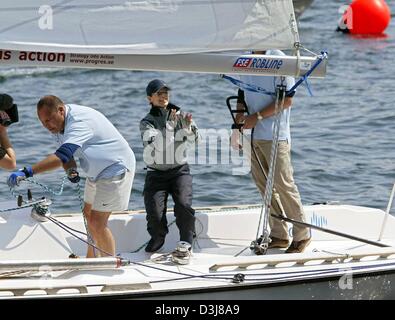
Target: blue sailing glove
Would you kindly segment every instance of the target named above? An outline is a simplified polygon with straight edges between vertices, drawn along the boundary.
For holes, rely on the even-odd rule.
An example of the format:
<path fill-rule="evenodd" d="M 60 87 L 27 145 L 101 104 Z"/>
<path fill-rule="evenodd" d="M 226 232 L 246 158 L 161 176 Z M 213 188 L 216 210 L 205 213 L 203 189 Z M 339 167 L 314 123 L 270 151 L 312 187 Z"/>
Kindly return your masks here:
<path fill-rule="evenodd" d="M 78 171 L 77 172 L 76 168 L 68 168 L 66 172 L 68 178 L 70 182 L 74 183 L 78 183 L 80 181 L 80 177 Z"/>
<path fill-rule="evenodd" d="M 22 169 L 19 169 L 19 170 L 12 173 L 9 177 L 7 181 L 8 186 L 10 187 L 14 187 L 18 185 L 20 181 L 33 176 L 33 171 L 31 166 L 27 166 Z"/>

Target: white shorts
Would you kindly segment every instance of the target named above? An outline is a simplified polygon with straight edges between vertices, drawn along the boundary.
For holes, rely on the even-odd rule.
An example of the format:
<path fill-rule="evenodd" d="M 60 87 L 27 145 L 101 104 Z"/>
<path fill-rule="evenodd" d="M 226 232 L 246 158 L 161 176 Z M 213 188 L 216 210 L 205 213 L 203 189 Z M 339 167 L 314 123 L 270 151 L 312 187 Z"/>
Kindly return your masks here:
<path fill-rule="evenodd" d="M 134 171 L 127 171 L 123 174 L 109 179 L 100 179 L 95 182 L 88 179 L 86 179 L 84 195 L 84 202 L 92 205 L 92 210 L 103 212 L 107 212 L 127 210 L 129 203 L 134 175 Z"/>

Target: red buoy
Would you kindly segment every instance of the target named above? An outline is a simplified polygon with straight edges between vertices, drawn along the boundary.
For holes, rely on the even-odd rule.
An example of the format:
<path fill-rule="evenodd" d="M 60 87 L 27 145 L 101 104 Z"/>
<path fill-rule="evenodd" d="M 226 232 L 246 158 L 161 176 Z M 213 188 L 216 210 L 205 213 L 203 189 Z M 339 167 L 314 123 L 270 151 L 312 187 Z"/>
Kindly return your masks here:
<path fill-rule="evenodd" d="M 349 6 L 343 15 L 342 20 L 351 34 L 382 34 L 390 23 L 391 15 L 389 7 L 384 0 L 354 0 Z"/>

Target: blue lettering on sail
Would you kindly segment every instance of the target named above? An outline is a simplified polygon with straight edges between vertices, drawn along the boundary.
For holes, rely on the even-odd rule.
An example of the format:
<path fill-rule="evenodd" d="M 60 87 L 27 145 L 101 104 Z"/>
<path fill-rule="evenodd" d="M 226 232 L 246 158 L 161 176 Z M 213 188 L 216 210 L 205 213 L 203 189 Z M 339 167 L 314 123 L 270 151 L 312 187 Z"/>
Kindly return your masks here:
<path fill-rule="evenodd" d="M 261 70 L 264 69 L 272 69 L 272 70 L 276 69 L 280 69 L 283 64 L 283 60 L 281 59 L 276 59 L 256 58 L 252 58 L 240 57 L 236 59 L 236 61 L 233 66 L 234 68 L 251 69 Z"/>

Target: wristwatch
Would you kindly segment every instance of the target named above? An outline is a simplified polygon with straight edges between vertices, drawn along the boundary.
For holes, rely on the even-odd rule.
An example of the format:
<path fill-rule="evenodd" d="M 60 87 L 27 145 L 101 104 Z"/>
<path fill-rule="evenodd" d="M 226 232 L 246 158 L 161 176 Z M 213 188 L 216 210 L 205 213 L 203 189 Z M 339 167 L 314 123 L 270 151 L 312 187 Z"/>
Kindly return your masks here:
<path fill-rule="evenodd" d="M 258 120 L 262 120 L 263 118 L 263 116 L 259 113 L 261 112 L 257 112 L 257 118 Z"/>

